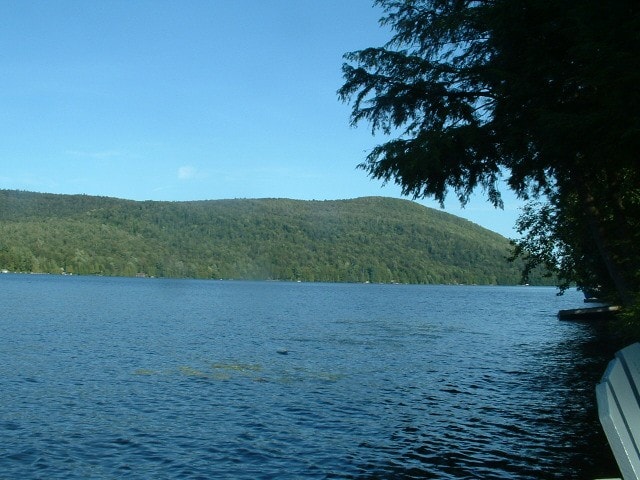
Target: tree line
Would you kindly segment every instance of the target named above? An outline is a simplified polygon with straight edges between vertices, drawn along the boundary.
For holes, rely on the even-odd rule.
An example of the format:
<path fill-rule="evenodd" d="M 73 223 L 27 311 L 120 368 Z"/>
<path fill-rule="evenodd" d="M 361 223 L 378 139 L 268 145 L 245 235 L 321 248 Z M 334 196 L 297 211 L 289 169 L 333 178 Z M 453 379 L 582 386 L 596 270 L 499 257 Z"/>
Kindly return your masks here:
<path fill-rule="evenodd" d="M 0 268 L 8 271 L 99 275 L 282 280 L 294 281 L 474 284 L 520 284 L 522 264 L 508 262 L 510 246 L 507 239 L 465 220 L 409 201 L 377 197 L 338 201 L 302 201 L 282 199 L 249 199 L 188 202 L 140 202 L 82 195 L 59 195 L 0 190 Z M 549 284 L 549 280 L 539 275 L 532 282 Z"/>

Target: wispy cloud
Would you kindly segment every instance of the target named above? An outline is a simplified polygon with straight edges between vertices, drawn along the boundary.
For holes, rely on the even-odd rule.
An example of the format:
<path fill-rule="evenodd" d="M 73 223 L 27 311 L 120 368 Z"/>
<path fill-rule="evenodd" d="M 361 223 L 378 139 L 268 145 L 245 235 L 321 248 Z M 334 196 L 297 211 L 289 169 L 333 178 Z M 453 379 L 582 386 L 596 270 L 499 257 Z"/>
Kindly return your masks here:
<path fill-rule="evenodd" d="M 192 166 L 187 165 L 179 167 L 177 175 L 178 175 L 178 179 L 183 180 L 189 180 L 195 178 L 197 175 L 197 169 Z"/>
<path fill-rule="evenodd" d="M 77 157 L 92 158 L 90 159 L 101 160 L 125 156 L 125 154 L 120 151 L 116 150 L 94 151 L 74 150 L 66 150 L 65 154 Z"/>

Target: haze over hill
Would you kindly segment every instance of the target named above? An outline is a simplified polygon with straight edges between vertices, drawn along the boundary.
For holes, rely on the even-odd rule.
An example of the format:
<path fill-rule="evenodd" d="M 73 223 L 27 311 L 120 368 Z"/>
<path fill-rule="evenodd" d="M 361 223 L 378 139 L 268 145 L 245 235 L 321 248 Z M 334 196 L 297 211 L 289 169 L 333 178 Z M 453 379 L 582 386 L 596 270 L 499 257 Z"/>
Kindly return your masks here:
<path fill-rule="evenodd" d="M 506 238 L 458 217 L 405 200 L 376 197 L 329 201 L 310 201 L 279 199 L 245 199 L 180 202 L 134 201 L 95 196 L 44 194 L 0 189 L 0 267 L 9 271 L 103 275 L 278 280 L 341 282 L 457 283 L 474 284 L 519 284 L 521 265 L 508 262 L 510 246 Z"/>

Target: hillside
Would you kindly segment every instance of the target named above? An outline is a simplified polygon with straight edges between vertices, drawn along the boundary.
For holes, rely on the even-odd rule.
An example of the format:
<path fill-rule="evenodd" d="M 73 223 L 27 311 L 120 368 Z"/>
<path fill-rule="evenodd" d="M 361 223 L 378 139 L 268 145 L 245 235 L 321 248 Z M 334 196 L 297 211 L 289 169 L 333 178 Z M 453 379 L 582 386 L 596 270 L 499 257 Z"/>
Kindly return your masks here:
<path fill-rule="evenodd" d="M 365 282 L 515 284 L 520 280 L 519 266 L 506 261 L 510 247 L 507 239 L 461 218 L 405 200 L 374 197 L 335 201 L 304 201 L 281 199 L 248 199 L 181 202 L 132 201 L 82 195 L 60 195 L 0 190 L 0 268 L 12 271 L 107 275 L 241 279 L 267 279 L 338 282 Z"/>

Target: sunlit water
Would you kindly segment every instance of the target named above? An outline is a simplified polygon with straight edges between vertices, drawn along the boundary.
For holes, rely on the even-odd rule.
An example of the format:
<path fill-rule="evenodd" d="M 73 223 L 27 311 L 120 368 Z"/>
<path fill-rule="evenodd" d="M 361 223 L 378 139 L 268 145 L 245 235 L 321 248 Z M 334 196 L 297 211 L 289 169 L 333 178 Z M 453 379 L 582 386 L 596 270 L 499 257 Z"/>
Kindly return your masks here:
<path fill-rule="evenodd" d="M 269 283 L 17 275 L 1 275 L 0 280 L 0 478 L 132 479 L 379 478 L 590 478 L 617 473 L 596 416 L 593 390 L 611 352 L 598 346 L 597 332 L 589 325 L 557 321 L 557 309 L 582 306 L 577 291 L 558 298 L 553 288 Z"/>

